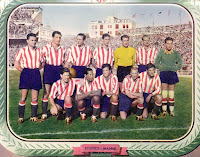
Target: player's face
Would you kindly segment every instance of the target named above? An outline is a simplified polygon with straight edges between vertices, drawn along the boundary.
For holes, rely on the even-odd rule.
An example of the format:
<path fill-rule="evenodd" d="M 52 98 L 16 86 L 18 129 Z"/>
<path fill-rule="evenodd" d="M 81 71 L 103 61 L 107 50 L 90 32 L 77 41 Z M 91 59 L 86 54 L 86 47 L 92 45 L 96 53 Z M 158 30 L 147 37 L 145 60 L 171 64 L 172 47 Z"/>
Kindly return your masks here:
<path fill-rule="evenodd" d="M 166 48 L 169 52 L 172 48 L 173 46 L 173 44 L 172 40 L 167 40 L 166 43 Z"/>
<path fill-rule="evenodd" d="M 55 34 L 53 38 L 51 39 L 53 39 L 53 43 L 57 44 L 55 45 L 60 45 L 61 39 L 61 35 L 59 34 Z"/>
<path fill-rule="evenodd" d="M 103 40 L 103 45 L 108 46 L 110 41 L 110 37 L 105 37 Z"/>
<path fill-rule="evenodd" d="M 106 67 L 102 69 L 103 73 L 103 76 L 106 78 L 110 76 L 111 70 L 110 71 L 108 67 Z"/>
<path fill-rule="evenodd" d="M 83 36 L 77 36 L 77 44 L 78 46 L 82 46 L 84 43 Z"/>
<path fill-rule="evenodd" d="M 88 73 L 89 74 L 85 75 L 86 80 L 88 80 L 90 82 L 94 81 L 93 80 L 93 71 L 88 71 Z"/>
<path fill-rule="evenodd" d="M 70 73 L 68 72 L 64 72 L 64 73 L 60 75 L 63 82 L 68 83 L 70 79 Z"/>
<path fill-rule="evenodd" d="M 36 37 L 32 36 L 31 35 L 27 41 L 27 43 L 30 47 L 35 48 L 36 47 L 37 39 Z"/>
<path fill-rule="evenodd" d="M 149 37 L 144 37 L 143 40 L 143 44 L 146 48 L 147 47 L 150 45 L 150 41 Z"/>
<path fill-rule="evenodd" d="M 138 78 L 138 70 L 131 70 L 130 74 L 131 74 L 132 79 L 135 80 Z"/>
<path fill-rule="evenodd" d="M 150 78 L 154 77 L 155 72 L 155 68 L 153 66 L 151 69 L 150 67 L 147 71 L 148 76 L 152 77 Z"/>
<path fill-rule="evenodd" d="M 122 41 L 122 46 L 126 48 L 129 46 L 129 39 L 127 38 L 123 38 Z"/>

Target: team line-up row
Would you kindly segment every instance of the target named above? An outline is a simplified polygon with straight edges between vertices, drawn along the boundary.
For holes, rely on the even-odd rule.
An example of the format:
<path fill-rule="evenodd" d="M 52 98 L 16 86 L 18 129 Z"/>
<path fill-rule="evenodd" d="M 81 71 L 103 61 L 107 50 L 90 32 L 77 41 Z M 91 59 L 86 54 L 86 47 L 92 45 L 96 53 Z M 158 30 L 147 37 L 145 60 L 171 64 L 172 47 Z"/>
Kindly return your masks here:
<path fill-rule="evenodd" d="M 64 47 L 60 45 L 62 34 L 55 30 L 52 34 L 52 42 L 48 44 L 41 50 L 36 48 L 37 39 L 35 34 L 31 33 L 27 35 L 27 46 L 19 50 L 15 58 L 15 68 L 21 72 L 19 87 L 21 91 L 21 99 L 18 107 L 19 115 L 18 124 L 22 123 L 24 119 L 25 107 L 25 102 L 30 88 L 32 96 L 31 109 L 31 121 L 42 121 L 46 120 L 47 116 L 48 101 L 50 100 L 51 106 L 51 114 L 61 116 L 61 111 L 65 110 L 65 120 L 68 125 L 70 123 L 72 111 L 72 96 L 75 90 L 75 84 L 76 86 L 75 103 L 80 113 L 82 121 L 86 118 L 86 108 L 93 106 L 92 122 L 96 122 L 100 110 L 100 118 L 107 118 L 109 108 L 112 121 L 117 121 L 116 117 L 118 110 L 122 119 L 127 119 L 127 112 L 131 106 L 137 106 L 137 115 L 136 119 L 142 121 L 148 117 L 148 104 L 154 104 L 151 116 L 154 119 L 159 119 L 157 114 L 162 105 L 162 112 L 161 117 L 167 116 L 168 93 L 169 95 L 169 107 L 170 115 L 174 117 L 174 92 L 175 84 L 179 82 L 176 71 L 182 68 L 182 59 L 179 53 L 173 49 L 173 39 L 169 37 L 165 39 L 165 44 L 166 48 L 158 53 L 155 47 L 151 47 L 150 42 L 150 38 L 146 35 L 142 36 L 143 45 L 136 50 L 129 46 L 129 36 L 125 35 L 121 36 L 122 46 L 114 51 L 109 46 L 110 34 L 102 34 L 102 46 L 96 48 L 92 54 L 90 47 L 84 44 L 86 37 L 83 33 L 77 34 L 77 44 L 70 47 L 67 52 Z M 43 79 L 44 89 L 42 104 L 42 116 L 40 120 L 36 117 L 38 108 L 38 97 L 39 91 L 42 87 L 40 71 L 44 67 Z M 96 71 L 96 78 L 93 79 L 93 70 L 88 67 L 92 64 Z M 117 76 L 111 73 L 114 66 L 117 70 Z M 75 72 L 78 79 L 71 79 L 70 74 L 74 76 Z M 155 73 L 155 68 L 160 69 L 160 75 Z M 162 88 L 162 96 L 161 93 L 161 86 Z"/>

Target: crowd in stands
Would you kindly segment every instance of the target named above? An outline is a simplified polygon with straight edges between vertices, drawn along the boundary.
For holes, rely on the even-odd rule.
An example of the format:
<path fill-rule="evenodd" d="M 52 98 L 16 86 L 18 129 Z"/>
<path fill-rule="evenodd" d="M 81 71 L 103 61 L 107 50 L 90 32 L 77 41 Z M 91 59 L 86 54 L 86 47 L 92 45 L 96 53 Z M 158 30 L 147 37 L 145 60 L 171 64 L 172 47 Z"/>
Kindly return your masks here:
<path fill-rule="evenodd" d="M 183 64 L 187 69 L 188 70 L 192 70 L 192 33 L 193 32 L 189 31 L 187 32 L 182 32 L 162 33 L 152 34 L 148 36 L 150 36 L 151 44 L 155 46 L 157 49 L 159 51 L 165 47 L 164 44 L 164 39 L 167 37 L 172 37 L 174 40 L 174 47 L 181 55 L 183 59 Z M 23 43 L 20 45 L 10 45 L 10 50 L 9 54 L 10 56 L 9 60 L 10 66 L 12 66 L 14 62 L 14 57 L 18 50 L 26 44 L 27 43 Z M 140 35 L 135 35 L 131 37 L 130 38 L 130 46 L 136 49 L 140 46 L 141 46 L 142 42 L 141 37 L 142 39 L 142 34 Z M 88 38 L 85 43 L 85 44 L 90 46 L 93 50 L 102 43 L 100 38 L 96 39 L 92 38 Z M 76 42 L 76 37 L 72 38 L 63 38 L 62 42 L 61 44 L 65 46 L 67 50 L 72 44 L 73 46 Z M 110 45 L 114 50 L 120 47 L 121 43 L 120 36 L 116 36 L 118 37 L 112 37 L 111 40 Z M 40 48 L 44 47 L 46 44 L 50 42 L 51 41 L 40 41 L 37 46 Z"/>

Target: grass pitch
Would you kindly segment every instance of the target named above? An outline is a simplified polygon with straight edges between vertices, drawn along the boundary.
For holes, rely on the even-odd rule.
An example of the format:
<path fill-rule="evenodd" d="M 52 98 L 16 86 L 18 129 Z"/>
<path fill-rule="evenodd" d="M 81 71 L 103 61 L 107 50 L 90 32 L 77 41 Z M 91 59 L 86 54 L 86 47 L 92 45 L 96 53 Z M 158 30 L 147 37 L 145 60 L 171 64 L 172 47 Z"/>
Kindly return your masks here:
<path fill-rule="evenodd" d="M 91 121 L 91 117 L 88 117 L 85 121 L 81 121 L 80 117 L 76 118 L 70 125 L 66 125 L 64 120 L 59 120 L 55 117 L 50 117 L 45 121 L 41 123 L 32 122 L 29 120 L 31 115 L 31 93 L 30 91 L 26 102 L 25 117 L 25 121 L 20 125 L 17 124 L 18 116 L 18 105 L 20 98 L 20 90 L 18 89 L 20 72 L 16 71 L 9 71 L 9 95 L 8 106 L 9 112 L 9 122 L 12 129 L 16 134 L 24 138 L 31 139 L 87 139 L 85 140 L 96 139 L 133 140 L 171 140 L 179 138 L 186 134 L 192 124 L 192 78 L 188 77 L 179 77 L 180 82 L 176 85 L 175 90 L 175 117 L 168 116 L 159 120 L 154 120 L 149 116 L 144 122 L 136 121 L 136 115 L 132 114 L 128 116 L 127 120 L 122 120 L 118 116 L 118 122 L 114 122 L 109 119 L 111 118 L 103 119 L 99 119 L 94 125 Z M 40 117 L 42 112 L 42 108 L 41 103 L 43 90 L 41 90 L 39 95 L 38 104 L 39 102 L 38 113 L 38 117 Z"/>

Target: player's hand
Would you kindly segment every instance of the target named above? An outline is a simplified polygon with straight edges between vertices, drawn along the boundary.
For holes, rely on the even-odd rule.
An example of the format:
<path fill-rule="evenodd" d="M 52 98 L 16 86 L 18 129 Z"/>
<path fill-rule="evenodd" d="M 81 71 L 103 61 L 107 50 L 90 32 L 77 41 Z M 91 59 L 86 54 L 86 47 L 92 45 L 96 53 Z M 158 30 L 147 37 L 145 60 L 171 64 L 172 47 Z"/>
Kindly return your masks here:
<path fill-rule="evenodd" d="M 54 105 L 52 105 L 50 111 L 53 116 L 57 116 L 58 114 L 58 110 L 56 106 Z M 57 105 L 57 104 L 56 103 L 56 105 Z"/>
<path fill-rule="evenodd" d="M 146 101 L 148 104 L 151 98 L 151 94 L 146 98 Z"/>
<path fill-rule="evenodd" d="M 102 96 L 106 95 L 106 92 L 104 90 L 102 93 Z"/>

